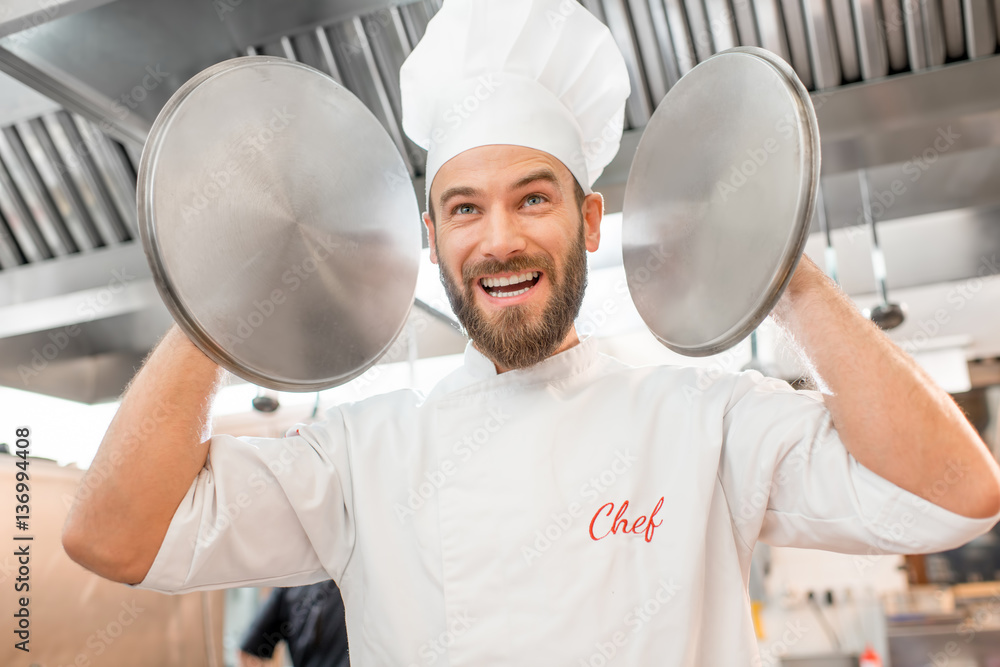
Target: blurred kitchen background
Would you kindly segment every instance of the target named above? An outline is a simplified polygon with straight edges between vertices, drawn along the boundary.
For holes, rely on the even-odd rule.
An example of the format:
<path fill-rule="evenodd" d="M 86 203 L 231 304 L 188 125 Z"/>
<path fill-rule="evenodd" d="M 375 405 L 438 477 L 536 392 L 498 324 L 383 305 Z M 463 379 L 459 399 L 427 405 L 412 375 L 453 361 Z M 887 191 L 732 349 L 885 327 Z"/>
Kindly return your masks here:
<path fill-rule="evenodd" d="M 77 480 L 90 463 L 126 384 L 171 320 L 156 291 L 137 233 L 134 188 L 143 142 L 158 112 L 179 85 L 213 63 L 241 55 L 264 54 L 298 60 L 326 72 L 360 98 L 385 127 L 408 165 L 422 210 L 424 154 L 401 131 L 398 68 L 420 37 L 441 1 L 329 0 L 0 0 L 0 407 L 0 441 L 12 441 L 15 426 L 31 426 L 36 463 L 34 496 L 44 524 L 35 547 L 44 557 L 35 592 L 35 652 L 30 659 L 0 647 L 0 663 L 15 665 L 234 665 L 236 645 L 263 593 L 252 589 L 169 597 L 128 589 L 88 574 L 63 555 L 57 537 Z M 822 138 L 822 195 L 806 250 L 869 313 L 898 304 L 906 319 L 889 334 L 953 394 L 993 451 L 997 451 L 1000 351 L 1000 0 L 587 0 L 581 3 L 608 25 L 625 57 L 632 83 L 621 150 L 595 186 L 607 202 L 602 249 L 590 258 L 590 286 L 577 328 L 599 338 L 602 350 L 633 364 L 699 364 L 733 372 L 751 364 L 797 384 L 804 370 L 768 321 L 742 345 L 716 357 L 689 359 L 672 354 L 649 334 L 628 297 L 620 250 L 620 213 L 627 174 L 642 130 L 666 91 L 686 72 L 713 53 L 738 45 L 762 46 L 787 59 L 812 94 Z M 923 556 L 845 555 L 803 550 L 758 548 L 750 585 L 764 665 L 856 665 L 867 646 L 896 667 L 1000 665 L 1000 541 L 996 530 L 953 552 Z M 215 405 L 216 431 L 240 435 L 281 435 L 291 424 L 322 417 L 323 407 L 406 386 L 426 389 L 459 364 L 466 340 L 456 329 L 434 266 L 424 261 L 414 309 L 403 334 L 381 362 L 349 384 L 317 394 L 276 394 L 233 379 Z M 13 457 L 0 455 L 5 483 L 13 480 Z M 5 588 L 15 572 L 10 557 L 0 567 Z M 14 604 L 6 592 L 0 610 Z"/>

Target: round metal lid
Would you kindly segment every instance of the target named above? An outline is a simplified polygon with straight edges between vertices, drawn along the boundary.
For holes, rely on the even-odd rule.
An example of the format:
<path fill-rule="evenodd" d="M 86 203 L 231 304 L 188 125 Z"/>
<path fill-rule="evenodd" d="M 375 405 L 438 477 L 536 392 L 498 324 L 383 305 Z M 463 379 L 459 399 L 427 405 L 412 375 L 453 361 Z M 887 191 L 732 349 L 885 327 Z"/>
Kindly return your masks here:
<path fill-rule="evenodd" d="M 279 391 L 315 391 L 344 383 L 364 372 L 382 356 L 403 327 L 414 297 L 421 241 L 419 209 L 409 175 L 395 144 L 362 102 L 330 77 L 306 65 L 279 58 L 250 56 L 226 61 L 197 74 L 173 95 L 155 121 L 142 154 L 137 189 L 140 236 L 160 294 L 182 330 L 214 361 L 250 382 Z"/>
<path fill-rule="evenodd" d="M 809 94 L 789 66 L 772 52 L 752 47 L 740 47 L 718 53 L 692 69 L 666 94 L 644 130 L 628 177 L 623 210 L 623 259 L 630 292 L 637 309 L 654 335 L 668 348 L 689 356 L 707 356 L 730 348 L 755 329 L 773 308 L 791 277 L 805 243 L 817 193 L 820 168 L 820 137 Z"/>

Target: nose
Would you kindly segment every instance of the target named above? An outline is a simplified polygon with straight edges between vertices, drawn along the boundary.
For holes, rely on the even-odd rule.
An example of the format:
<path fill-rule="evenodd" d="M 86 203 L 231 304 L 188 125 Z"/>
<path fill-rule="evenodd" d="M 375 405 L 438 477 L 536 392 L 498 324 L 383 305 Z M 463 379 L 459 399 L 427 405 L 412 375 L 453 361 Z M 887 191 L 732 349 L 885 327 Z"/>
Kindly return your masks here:
<path fill-rule="evenodd" d="M 527 244 L 520 222 L 515 215 L 507 212 L 493 210 L 485 217 L 482 228 L 483 234 L 480 246 L 480 250 L 483 256 L 501 261 L 506 260 L 525 251 Z"/>

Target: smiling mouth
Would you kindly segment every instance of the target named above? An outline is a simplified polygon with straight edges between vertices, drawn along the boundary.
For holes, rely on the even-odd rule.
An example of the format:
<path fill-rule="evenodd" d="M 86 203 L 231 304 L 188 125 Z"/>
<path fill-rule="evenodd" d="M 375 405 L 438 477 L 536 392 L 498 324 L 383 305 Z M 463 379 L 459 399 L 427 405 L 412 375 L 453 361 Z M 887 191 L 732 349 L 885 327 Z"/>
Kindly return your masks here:
<path fill-rule="evenodd" d="M 483 278 L 478 281 L 483 290 L 491 296 L 498 298 L 504 298 L 513 297 L 525 293 L 536 285 L 540 279 L 541 273 L 537 271 L 530 271 L 513 276 L 496 278 L 492 277 Z"/>

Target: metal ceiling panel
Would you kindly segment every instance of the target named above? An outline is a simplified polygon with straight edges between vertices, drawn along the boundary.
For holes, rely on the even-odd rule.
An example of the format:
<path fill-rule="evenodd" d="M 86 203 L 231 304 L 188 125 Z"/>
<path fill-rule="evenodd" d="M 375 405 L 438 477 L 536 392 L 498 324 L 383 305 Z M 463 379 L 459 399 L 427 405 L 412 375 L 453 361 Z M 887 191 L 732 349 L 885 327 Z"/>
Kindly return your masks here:
<path fill-rule="evenodd" d="M 412 45 L 417 44 L 425 32 L 430 19 L 437 9 L 427 0 L 424 0 L 397 7 L 403 22 L 407 37 L 407 42 Z"/>
<path fill-rule="evenodd" d="M 906 20 L 903 13 L 902 2 L 908 2 L 911 9 L 915 0 L 881 0 L 882 15 L 888 54 L 890 71 L 899 72 L 906 70 L 909 66 L 909 59 L 906 41 Z"/>
<path fill-rule="evenodd" d="M 832 12 L 834 29 L 840 62 L 842 79 L 843 83 L 850 83 L 860 79 L 859 54 L 851 3 L 841 0 L 834 0 L 829 6 Z"/>
<path fill-rule="evenodd" d="M 630 80 L 631 90 L 626 102 L 626 127 L 644 127 L 654 110 L 650 100 L 650 92 L 647 88 L 642 59 L 637 46 L 625 0 L 603 0 L 603 12 L 606 23 L 624 59 Z"/>
<path fill-rule="evenodd" d="M 888 75 L 888 57 L 880 5 L 878 0 L 852 0 L 853 12 L 858 45 L 860 74 L 864 80 L 868 80 Z"/>
<path fill-rule="evenodd" d="M 945 58 L 944 31 L 940 0 L 903 0 L 905 28 L 909 59 L 913 72 L 944 64 Z"/>
<path fill-rule="evenodd" d="M 363 102 L 380 121 L 396 145 L 401 155 L 406 158 L 408 154 L 407 145 L 404 140 L 399 119 L 393 109 L 385 84 L 382 79 L 363 23 L 359 16 L 350 20 L 328 26 L 326 30 L 345 86 Z M 406 159 L 411 176 L 415 173 L 413 163 Z"/>
<path fill-rule="evenodd" d="M 922 0 L 903 0 L 904 6 L 904 27 L 908 57 L 911 69 L 916 72 L 929 67 L 929 57 L 925 40 L 924 17 L 921 7 Z"/>
<path fill-rule="evenodd" d="M 21 252 L 29 262 L 37 262 L 54 257 L 54 253 L 35 222 L 32 213 L 19 188 L 2 154 L 0 154 L 0 210 L 16 241 Z M 3 137 L 0 133 L 0 151 L 3 151 Z"/>
<path fill-rule="evenodd" d="M 6 164 L 15 184 L 49 247 L 56 256 L 78 252 L 79 249 L 62 220 L 58 210 L 27 150 L 20 134 L 15 127 L 7 127 L 0 130 L 0 157 Z"/>
<path fill-rule="evenodd" d="M 964 56 L 966 51 L 963 16 L 962 0 L 942 0 L 942 15 L 945 44 L 946 58 L 950 60 L 958 59 Z"/>
<path fill-rule="evenodd" d="M 816 111 L 822 138 L 823 176 L 869 167 L 909 162 L 929 151 L 930 156 L 944 148 L 949 153 L 1000 145 L 1000 87 L 983 85 L 984 81 L 1000 81 L 1000 58 L 982 58 L 922 72 L 843 87 L 830 92 Z"/>
<path fill-rule="evenodd" d="M 706 13 L 712 35 L 713 44 L 715 53 L 735 47 L 739 44 L 734 16 L 729 4 L 729 0 L 703 0 L 705 5 Z"/>
<path fill-rule="evenodd" d="M 320 27 L 295 36 L 291 38 L 292 49 L 297 56 L 298 60 L 315 68 L 327 74 L 339 83 L 343 84 L 341 76 L 332 52 L 332 48 L 324 30 Z"/>
<path fill-rule="evenodd" d="M 804 14 L 807 40 L 812 63 L 815 89 L 821 90 L 841 85 L 841 70 L 833 24 L 833 18 L 826 0 L 803 0 L 802 7 Z"/>
<path fill-rule="evenodd" d="M 665 91 L 674 85 L 682 75 L 678 61 L 678 50 L 674 45 L 665 5 L 659 0 L 652 0 L 648 3 L 649 11 L 649 19 L 655 34 L 657 46 L 662 64 L 662 69 L 665 82 Z M 658 105 L 662 95 L 653 100 L 654 107 Z M 644 4 L 647 0 L 636 0 L 635 4 Z"/>
<path fill-rule="evenodd" d="M 402 106 L 399 79 L 399 70 L 412 49 L 402 16 L 397 8 L 388 8 L 366 15 L 361 20 L 368 38 L 379 76 L 381 80 L 401 138 L 405 148 L 404 155 L 412 175 L 423 169 L 426 159 L 426 152 L 412 141 L 404 132 L 402 126 Z"/>
<path fill-rule="evenodd" d="M 789 43 L 790 63 L 804 86 L 810 90 L 814 88 L 814 80 L 813 71 L 810 61 L 809 47 L 807 43 L 806 34 L 807 29 L 802 7 L 799 0 L 781 0 L 786 34 Z M 812 0 L 803 0 L 807 2 Z"/>
<path fill-rule="evenodd" d="M 997 29 L 994 19 L 991 0 L 963 0 L 963 11 L 964 27 L 967 38 L 967 50 L 969 58 L 978 58 L 994 54 L 997 44 Z"/>
<path fill-rule="evenodd" d="M 745 46 L 761 46 L 761 42 L 756 23 L 753 6 L 750 0 L 733 0 L 733 12 L 736 22 L 739 44 Z"/>
<path fill-rule="evenodd" d="M 925 39 L 927 44 L 929 66 L 941 66 L 946 61 L 945 31 L 943 13 L 943 0 L 921 0 L 921 8 L 924 18 Z"/>
<path fill-rule="evenodd" d="M 21 120 L 33 118 L 60 108 L 58 104 L 17 80 L 0 72 L 0 126 L 10 125 Z"/>
<path fill-rule="evenodd" d="M 80 158 L 93 162 L 94 169 L 111 200 L 118 219 L 124 227 L 124 233 L 118 232 L 122 241 L 132 240 L 138 237 L 136 215 L 135 184 L 136 176 L 132 162 L 128 158 L 125 148 L 119 143 L 110 139 L 89 121 L 75 114 L 69 114 L 84 145 Z"/>
<path fill-rule="evenodd" d="M 28 262 L 22 253 L 9 225 L 1 210 L 0 211 L 0 269 L 7 270 Z"/>
<path fill-rule="evenodd" d="M 760 33 L 761 46 L 775 53 L 787 62 L 790 62 L 790 55 L 784 22 L 781 13 L 779 0 L 757 0 L 753 5 L 757 23 Z"/>
<path fill-rule="evenodd" d="M 0 37 L 17 33 L 22 35 L 31 31 L 48 22 L 78 12 L 89 10 L 112 1 L 106 0 L 3 0 L 2 12 L 0 12 Z"/>
<path fill-rule="evenodd" d="M 712 33 L 710 29 L 705 8 L 701 0 L 684 0 L 685 14 L 688 20 L 688 24 L 698 62 L 702 62 L 716 52 L 713 44 Z"/>
<path fill-rule="evenodd" d="M 75 203 L 94 224 L 104 245 L 112 245 L 130 240 L 131 236 L 126 225 L 119 214 L 106 185 L 102 180 L 100 173 L 72 119 L 67 112 L 61 110 L 41 118 L 58 151 L 60 163 L 66 171 L 66 178 L 73 187 L 79 200 Z"/>
<path fill-rule="evenodd" d="M 666 29 L 665 15 L 659 3 L 646 0 L 628 0 L 628 6 L 638 50 L 642 63 L 642 68 L 652 108 L 656 107 L 667 91 L 679 77 L 668 76 L 661 48 L 661 39 L 664 35 L 669 40 L 669 35 Z M 655 25 L 651 5 L 659 5 L 660 21 L 659 31 Z"/>
<path fill-rule="evenodd" d="M 664 0 L 664 8 L 676 59 L 678 72 L 682 76 L 692 69 L 698 62 L 694 44 L 689 31 L 687 18 L 684 6 L 684 0 Z"/>
<path fill-rule="evenodd" d="M 19 123 L 18 127 L 25 144 L 43 179 L 46 189 L 58 211 L 59 217 L 74 239 L 76 246 L 81 252 L 104 246 L 106 242 L 101 237 L 75 183 L 68 173 L 68 169 L 55 145 L 51 135 L 42 119 L 37 118 L 25 123 Z"/>

